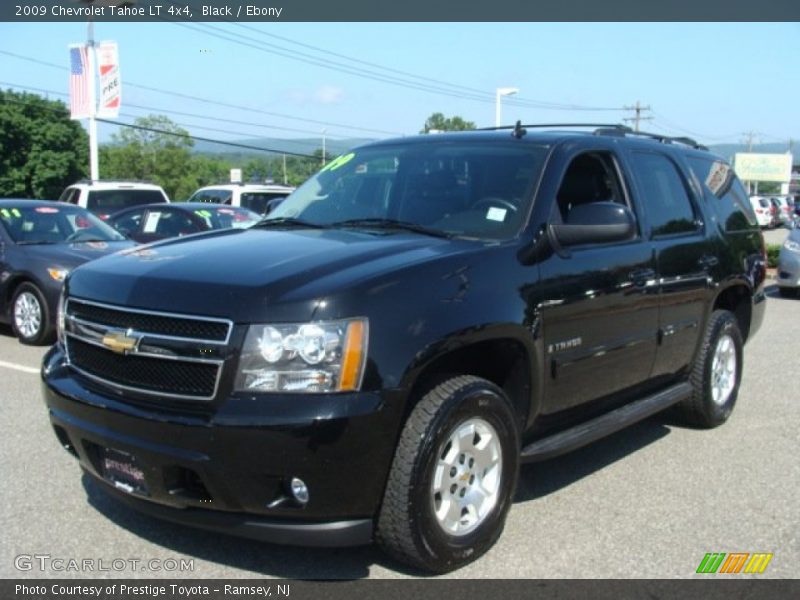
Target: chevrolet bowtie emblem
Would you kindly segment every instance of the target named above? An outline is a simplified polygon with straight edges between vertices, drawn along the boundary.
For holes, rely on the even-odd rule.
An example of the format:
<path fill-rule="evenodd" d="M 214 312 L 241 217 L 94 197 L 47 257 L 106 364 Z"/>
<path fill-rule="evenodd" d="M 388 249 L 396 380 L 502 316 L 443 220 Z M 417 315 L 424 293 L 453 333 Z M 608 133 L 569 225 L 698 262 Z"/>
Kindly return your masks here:
<path fill-rule="evenodd" d="M 116 332 L 114 333 L 107 333 L 102 339 L 103 346 L 116 353 L 123 354 L 135 350 L 139 342 L 139 338 L 130 335 L 122 332 Z"/>

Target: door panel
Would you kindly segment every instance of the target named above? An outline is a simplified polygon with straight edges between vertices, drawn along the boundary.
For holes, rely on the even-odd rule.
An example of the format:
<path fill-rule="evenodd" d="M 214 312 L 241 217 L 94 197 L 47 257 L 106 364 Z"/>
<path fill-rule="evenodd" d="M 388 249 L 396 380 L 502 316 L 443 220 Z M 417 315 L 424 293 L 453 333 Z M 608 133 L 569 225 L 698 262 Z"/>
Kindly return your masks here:
<path fill-rule="evenodd" d="M 712 281 L 709 272 L 717 259 L 711 253 L 709 242 L 701 235 L 685 238 L 655 241 L 657 269 L 660 283 L 660 299 L 659 333 L 660 341 L 653 376 L 675 374 L 689 364 L 698 343 L 704 324 L 702 320 Z"/>
<path fill-rule="evenodd" d="M 621 391 L 645 381 L 649 376 L 656 353 L 658 313 L 658 286 L 655 276 L 652 250 L 647 242 L 638 242 L 574 251 L 568 259 L 554 255 L 542 263 L 540 269 L 543 295 L 542 310 L 547 366 L 546 398 L 544 412 L 552 413 Z"/>

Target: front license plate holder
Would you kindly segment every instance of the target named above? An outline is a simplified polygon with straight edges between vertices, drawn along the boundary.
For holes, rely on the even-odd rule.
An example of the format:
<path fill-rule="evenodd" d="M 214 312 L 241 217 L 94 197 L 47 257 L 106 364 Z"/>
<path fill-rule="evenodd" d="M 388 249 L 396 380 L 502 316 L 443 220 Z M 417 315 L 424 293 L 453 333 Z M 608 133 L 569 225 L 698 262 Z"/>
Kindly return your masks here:
<path fill-rule="evenodd" d="M 143 469 L 139 465 L 135 457 L 131 454 L 110 448 L 100 448 L 100 464 L 102 477 L 117 488 L 128 493 L 144 495 L 149 495 L 148 488 Z"/>

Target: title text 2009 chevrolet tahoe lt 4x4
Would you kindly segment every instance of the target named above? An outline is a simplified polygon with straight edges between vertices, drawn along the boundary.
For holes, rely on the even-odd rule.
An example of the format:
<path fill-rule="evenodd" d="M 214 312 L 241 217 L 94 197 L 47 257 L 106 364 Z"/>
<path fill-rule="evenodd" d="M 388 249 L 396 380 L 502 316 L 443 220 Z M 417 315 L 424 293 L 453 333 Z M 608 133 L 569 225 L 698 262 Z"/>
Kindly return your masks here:
<path fill-rule="evenodd" d="M 483 554 L 500 535 L 513 497 L 520 463 L 544 459 L 579 446 L 673 405 L 695 426 L 712 427 L 725 422 L 735 405 L 742 372 L 743 344 L 761 325 L 765 306 L 763 241 L 743 187 L 727 164 L 693 142 L 638 134 L 615 125 L 591 132 L 547 131 L 521 125 L 499 130 L 402 138 L 363 146 L 330 162 L 255 228 L 209 233 L 138 248 L 94 261 L 75 270 L 66 282 L 60 317 L 60 341 L 44 358 L 42 390 L 58 440 L 104 488 L 144 511 L 163 518 L 280 543 L 347 546 L 376 540 L 399 560 L 436 572 L 457 568 Z"/>

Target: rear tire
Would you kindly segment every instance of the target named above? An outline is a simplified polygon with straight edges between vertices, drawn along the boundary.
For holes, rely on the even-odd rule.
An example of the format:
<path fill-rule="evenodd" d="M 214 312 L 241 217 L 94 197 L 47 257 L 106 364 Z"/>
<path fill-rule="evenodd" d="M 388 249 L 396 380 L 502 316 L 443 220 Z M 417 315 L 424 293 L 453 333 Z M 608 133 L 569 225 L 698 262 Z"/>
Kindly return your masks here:
<path fill-rule="evenodd" d="M 798 288 L 786 287 L 778 287 L 779 295 L 786 298 L 793 298 L 797 297 Z"/>
<path fill-rule="evenodd" d="M 386 552 L 400 561 L 427 571 L 442 573 L 464 566 L 484 554 L 501 535 L 517 482 L 520 444 L 515 417 L 510 403 L 502 390 L 490 382 L 473 376 L 459 376 L 444 381 L 426 394 L 413 410 L 402 432 L 390 473 L 376 529 L 376 539 Z"/>
<path fill-rule="evenodd" d="M 50 321 L 50 312 L 43 295 L 35 284 L 26 282 L 19 285 L 15 291 L 12 301 L 10 319 L 13 331 L 21 343 L 29 345 L 40 345 L 51 343 L 54 338 Z"/>
<path fill-rule="evenodd" d="M 708 322 L 703 341 L 690 377 L 693 392 L 691 397 L 678 405 L 684 419 L 689 425 L 705 428 L 712 428 L 722 424 L 729 418 L 736 402 L 742 373 L 743 342 L 736 318 L 730 311 L 718 310 L 713 312 Z"/>

